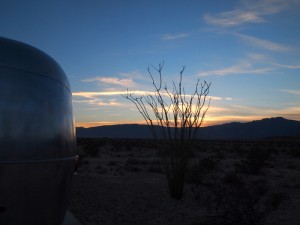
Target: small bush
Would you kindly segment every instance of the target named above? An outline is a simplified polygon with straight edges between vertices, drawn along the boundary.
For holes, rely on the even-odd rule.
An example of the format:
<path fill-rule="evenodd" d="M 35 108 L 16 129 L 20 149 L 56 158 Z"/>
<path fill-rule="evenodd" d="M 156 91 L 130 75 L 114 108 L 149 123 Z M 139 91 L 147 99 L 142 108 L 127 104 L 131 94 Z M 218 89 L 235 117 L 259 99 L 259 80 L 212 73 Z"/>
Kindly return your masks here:
<path fill-rule="evenodd" d="M 237 171 L 250 174 L 257 175 L 266 164 L 266 161 L 270 158 L 271 154 L 270 151 L 258 149 L 257 148 L 249 151 L 245 158 L 235 165 Z"/>

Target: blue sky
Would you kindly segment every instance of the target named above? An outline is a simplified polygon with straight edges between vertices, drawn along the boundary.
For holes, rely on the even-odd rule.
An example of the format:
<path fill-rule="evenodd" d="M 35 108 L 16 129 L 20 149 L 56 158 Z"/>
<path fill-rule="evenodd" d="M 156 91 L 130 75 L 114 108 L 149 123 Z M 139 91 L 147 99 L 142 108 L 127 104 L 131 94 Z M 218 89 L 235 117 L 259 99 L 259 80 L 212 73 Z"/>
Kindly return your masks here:
<path fill-rule="evenodd" d="M 93 126 L 106 124 L 139 123 L 144 121 L 132 104 L 119 95 L 128 89 L 139 91 L 152 91 L 151 83 L 147 72 L 148 65 L 156 66 L 164 60 L 163 76 L 166 82 L 176 81 L 182 66 L 186 66 L 183 82 L 187 93 L 192 91 L 197 78 L 213 83 L 210 90 L 211 105 L 206 118 L 206 125 L 235 121 L 248 121 L 269 117 L 282 116 L 291 119 L 300 120 L 300 0 L 264 0 L 198 1 L 190 0 L 174 1 L 117 0 L 95 0 L 35 1 L 31 0 L 23 1 L 10 0 L 2 2 L 0 10 L 0 36 L 15 39 L 32 45 L 48 53 L 62 66 L 70 81 L 73 94 L 74 114 L 77 126 Z"/>

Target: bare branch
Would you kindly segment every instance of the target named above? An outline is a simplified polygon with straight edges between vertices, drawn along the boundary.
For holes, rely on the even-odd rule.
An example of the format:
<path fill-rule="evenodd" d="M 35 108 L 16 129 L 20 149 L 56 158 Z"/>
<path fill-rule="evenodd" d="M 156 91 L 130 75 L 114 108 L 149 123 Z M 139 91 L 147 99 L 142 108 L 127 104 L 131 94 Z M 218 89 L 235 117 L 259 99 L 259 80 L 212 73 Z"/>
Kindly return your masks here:
<path fill-rule="evenodd" d="M 207 103 L 207 100 L 211 83 L 203 82 L 202 84 L 198 78 L 194 91 L 191 95 L 187 95 L 182 84 L 183 74 L 185 70 L 185 66 L 183 66 L 180 72 L 178 86 L 172 81 L 172 91 L 168 90 L 167 84 L 162 88 L 163 81 L 162 76 L 162 70 L 165 62 L 161 62 L 157 67 L 152 66 L 147 69 L 154 88 L 154 93 L 149 92 L 145 95 L 134 97 L 134 93 L 127 90 L 127 94 L 121 95 L 133 103 L 146 122 L 155 140 L 159 143 L 160 154 L 160 160 L 170 188 L 171 196 L 178 199 L 181 198 L 185 175 L 190 159 L 191 142 L 196 139 L 198 131 L 201 126 L 210 105 L 210 98 Z M 159 75 L 159 80 L 157 83 L 152 73 L 152 69 Z"/>

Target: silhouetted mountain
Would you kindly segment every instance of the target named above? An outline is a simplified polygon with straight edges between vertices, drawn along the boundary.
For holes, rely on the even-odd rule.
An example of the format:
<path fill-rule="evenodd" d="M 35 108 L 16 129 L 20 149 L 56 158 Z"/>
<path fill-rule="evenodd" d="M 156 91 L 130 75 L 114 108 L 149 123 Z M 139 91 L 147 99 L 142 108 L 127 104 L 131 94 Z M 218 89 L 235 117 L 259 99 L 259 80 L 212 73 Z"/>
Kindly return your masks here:
<path fill-rule="evenodd" d="M 244 123 L 234 122 L 225 124 L 206 127 L 200 129 L 199 134 L 199 138 L 204 139 L 252 139 L 272 137 L 277 137 L 300 136 L 300 121 L 289 120 L 281 117 L 274 118 L 270 118 L 249 122 Z M 130 125 L 121 125 L 103 126 L 88 128 L 83 128 L 81 127 L 77 128 L 77 137 L 83 137 L 98 138 L 102 137 L 115 138 L 152 138 L 151 133 L 148 127 L 145 125 L 128 124 Z"/>
<path fill-rule="evenodd" d="M 146 125 L 128 124 L 124 124 L 126 125 L 116 125 L 102 126 L 87 128 L 79 127 L 76 129 L 77 135 L 77 137 L 82 137 L 97 138 L 101 137 L 116 138 L 152 138 L 151 133 L 149 129 Z"/>
<path fill-rule="evenodd" d="M 300 121 L 288 120 L 281 117 L 277 117 L 275 118 L 269 118 L 250 122 L 244 123 L 240 123 L 236 122 L 213 126 L 202 128 L 200 131 L 200 137 L 207 139 L 217 138 L 226 139 L 251 139 L 281 136 L 300 136 Z"/>

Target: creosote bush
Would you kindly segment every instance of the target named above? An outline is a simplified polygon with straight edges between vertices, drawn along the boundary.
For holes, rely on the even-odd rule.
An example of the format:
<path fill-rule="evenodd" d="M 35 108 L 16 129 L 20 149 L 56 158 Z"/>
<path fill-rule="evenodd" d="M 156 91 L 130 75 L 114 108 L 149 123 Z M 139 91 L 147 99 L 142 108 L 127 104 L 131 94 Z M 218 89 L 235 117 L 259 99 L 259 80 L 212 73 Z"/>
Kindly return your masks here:
<path fill-rule="evenodd" d="M 164 173 L 169 187 L 171 197 L 177 199 L 181 199 L 183 192 L 186 175 L 190 162 L 192 145 L 197 135 L 198 128 L 201 126 L 210 103 L 207 98 L 211 84 L 206 82 L 200 83 L 199 79 L 197 80 L 194 91 L 189 95 L 185 93 L 185 89 L 182 85 L 182 79 L 185 68 L 184 66 L 180 72 L 179 81 L 177 85 L 173 81 L 172 86 L 172 91 L 169 90 L 166 84 L 163 86 L 162 76 L 163 62 L 157 68 L 153 66 L 148 68 L 148 72 L 152 81 L 154 91 L 150 92 L 145 92 L 140 96 L 136 96 L 133 90 L 122 96 L 131 101 L 135 106 L 146 122 L 152 134 L 159 151 L 159 157 L 163 173 Z M 159 76 L 158 83 L 154 78 L 152 73 L 153 69 Z"/>

